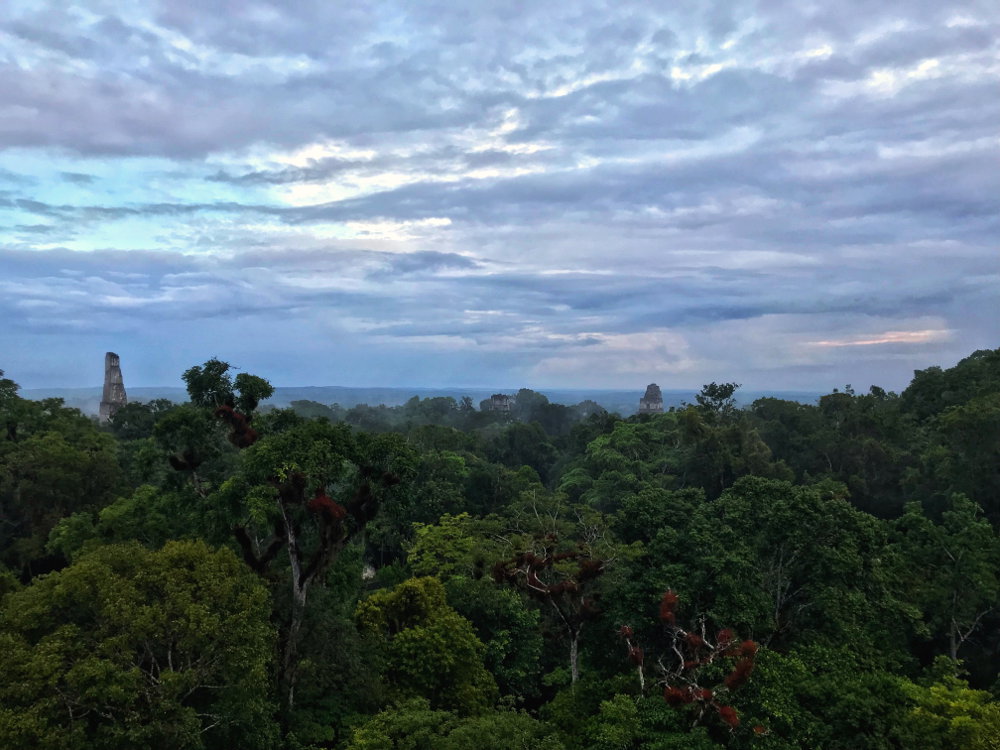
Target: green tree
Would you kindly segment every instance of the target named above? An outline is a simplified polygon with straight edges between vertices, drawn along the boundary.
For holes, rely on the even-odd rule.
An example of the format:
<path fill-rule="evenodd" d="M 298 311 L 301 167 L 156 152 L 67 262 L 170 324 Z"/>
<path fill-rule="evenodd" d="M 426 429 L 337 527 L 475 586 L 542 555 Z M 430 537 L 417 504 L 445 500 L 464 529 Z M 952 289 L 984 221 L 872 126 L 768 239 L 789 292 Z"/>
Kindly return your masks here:
<path fill-rule="evenodd" d="M 231 473 L 237 460 L 236 449 L 226 440 L 224 428 L 209 410 L 189 404 L 184 404 L 170 410 L 156 422 L 153 431 L 153 443 L 159 465 L 167 464 L 175 471 L 173 483 L 178 484 L 185 483 L 190 485 L 198 495 L 206 496 Z"/>
<path fill-rule="evenodd" d="M 900 733 L 908 750 L 993 750 L 1000 747 L 1000 704 L 987 692 L 970 689 L 964 681 L 954 676 L 944 676 L 929 685 L 904 683 L 904 692 L 915 704 L 902 722 Z"/>
<path fill-rule="evenodd" d="M 595 438 L 586 448 L 586 453 L 572 465 L 563 477 L 560 489 L 606 512 L 616 512 L 626 496 L 651 488 L 668 489 L 703 488 L 709 497 L 715 497 L 738 478 L 749 474 L 787 479 L 790 473 L 784 465 L 773 461 L 770 451 L 746 417 L 739 413 L 723 421 L 692 406 L 680 411 L 614 423 L 612 430 Z"/>
<path fill-rule="evenodd" d="M 475 567 L 475 558 L 474 551 L 477 547 L 477 541 L 470 526 L 471 518 L 466 512 L 457 515 L 443 514 L 436 525 L 414 523 L 414 539 L 408 550 L 407 561 L 414 575 L 419 577 L 435 575 L 444 580 L 456 574 L 472 575 Z"/>
<path fill-rule="evenodd" d="M 541 604 L 543 611 L 550 615 L 551 628 L 568 646 L 569 666 L 571 681 L 574 685 L 580 677 L 580 646 L 585 625 L 597 618 L 600 612 L 600 580 L 607 570 L 610 558 L 599 553 L 608 551 L 605 546 L 560 540 L 556 534 L 550 533 L 542 537 L 524 540 L 529 542 L 511 558 L 499 561 L 491 568 L 495 582 L 512 585 Z"/>
<path fill-rule="evenodd" d="M 716 622 L 723 622 L 772 646 L 809 642 L 833 644 L 848 642 L 874 662 L 896 659 L 916 613 L 900 597 L 887 529 L 882 522 L 856 509 L 836 494 L 755 477 L 744 477 L 715 501 L 699 505 L 682 538 L 658 537 L 648 547 L 653 566 L 646 577 L 663 587 L 675 587 L 683 600 Z"/>
<path fill-rule="evenodd" d="M 477 529 L 489 525 L 464 513 L 457 516 L 444 515 L 436 525 L 415 524 L 415 537 L 408 551 L 407 562 L 412 572 L 418 576 L 436 575 L 444 582 L 449 604 L 472 623 L 477 635 L 485 645 L 484 663 L 495 678 L 503 694 L 523 697 L 536 694 L 542 645 L 538 610 L 527 606 L 517 593 L 508 589 L 498 589 L 484 576 L 488 562 L 502 555 L 499 544 Z"/>
<path fill-rule="evenodd" d="M 346 411 L 344 419 L 347 423 L 367 432 L 380 433 L 392 430 L 396 420 L 394 412 L 384 405 L 373 407 L 366 404 L 359 404 Z"/>
<path fill-rule="evenodd" d="M 18 395 L 19 387 L 17 383 L 10 379 L 4 377 L 4 371 L 0 369 L 0 420 L 6 433 L 4 437 L 8 440 L 16 440 L 19 407 L 22 400 Z"/>
<path fill-rule="evenodd" d="M 543 482 L 547 479 L 550 469 L 556 458 L 556 450 L 539 424 L 535 423 L 527 424 L 516 422 L 508 426 L 491 439 L 486 450 L 488 459 L 514 469 L 524 466 L 529 466 L 535 470 Z"/>
<path fill-rule="evenodd" d="M 937 367 L 915 371 L 913 380 L 901 395 L 904 408 L 921 420 L 925 420 L 953 406 L 960 405 L 980 396 L 1000 392 L 1000 349 L 990 350 L 978 350 L 947 370 Z"/>
<path fill-rule="evenodd" d="M 220 532 L 206 516 L 207 509 L 203 500 L 189 488 L 163 489 L 144 484 L 130 494 L 119 497 L 96 513 L 88 511 L 76 513 L 61 520 L 50 533 L 47 548 L 72 560 L 81 554 L 103 544 L 137 541 L 149 549 L 159 549 L 169 540 L 201 538 L 210 543 L 223 544 L 230 541 L 230 536 Z"/>
<path fill-rule="evenodd" d="M 245 373 L 238 373 L 234 381 L 229 374 L 230 364 L 213 357 L 201 366 L 191 367 L 182 374 L 192 405 L 203 407 L 216 408 L 228 404 L 250 419 L 260 402 L 271 397 L 274 390 L 268 381 L 263 378 Z"/>
<path fill-rule="evenodd" d="M 985 518 L 978 505 L 963 495 L 953 495 L 948 510 L 942 513 L 938 524 L 931 520 L 917 503 L 907 504 L 905 513 L 894 525 L 901 554 L 900 560 L 908 586 L 908 598 L 920 607 L 933 635 L 946 639 L 948 652 L 952 660 L 957 660 L 960 650 L 977 632 L 984 618 L 1000 607 L 1000 538 Z"/>
<path fill-rule="evenodd" d="M 260 402 L 270 398 L 274 392 L 273 386 L 264 378 L 246 373 L 238 373 L 234 381 L 234 388 L 238 395 L 236 399 L 235 407 L 237 411 L 249 416 L 255 412 Z"/>
<path fill-rule="evenodd" d="M 729 747 L 775 750 L 900 750 L 914 747 L 901 739 L 901 731 L 913 706 L 904 689 L 906 681 L 891 672 L 873 667 L 866 659 L 860 658 L 853 644 L 845 643 L 836 647 L 814 646 L 793 649 L 786 654 L 762 648 L 758 655 L 753 677 L 733 699 L 742 719 L 739 729 L 731 737 Z"/>
<path fill-rule="evenodd" d="M 427 699 L 412 698 L 378 714 L 356 730 L 347 746 L 347 750 L 462 750 L 473 748 L 477 750 L 563 750 L 563 746 L 549 727 L 525 713 L 499 710 L 472 717 L 463 717 L 450 711 L 432 709 Z"/>
<path fill-rule="evenodd" d="M 760 399 L 752 406 L 751 419 L 775 457 L 789 466 L 799 482 L 810 483 L 831 479 L 846 484 L 853 504 L 880 517 L 895 517 L 901 510 L 904 499 L 901 481 L 914 464 L 914 449 L 923 442 L 922 432 L 911 417 L 902 410 L 899 397 L 873 385 L 868 394 L 857 395 L 849 388 L 822 396 L 817 406 L 776 399 Z"/>
<path fill-rule="evenodd" d="M 19 431 L 17 440 L 0 441 L 0 535 L 0 561 L 29 573 L 33 571 L 35 562 L 44 557 L 46 541 L 52 529 L 61 519 L 78 511 L 94 511 L 108 504 L 122 487 L 120 470 L 112 436 L 101 432 L 87 419 L 81 425 L 72 414 L 62 425 L 58 419 L 40 418 L 41 424 L 31 425 L 30 420 L 38 418 L 40 402 L 27 402 L 24 413 L 30 416 L 28 427 Z M 50 405 L 57 411 L 63 411 L 61 406 Z M 44 429 L 50 421 L 55 429 Z"/>
<path fill-rule="evenodd" d="M 287 707 L 292 709 L 299 664 L 298 645 L 312 587 L 323 585 L 327 573 L 350 541 L 375 517 L 383 498 L 401 478 L 391 470 L 398 456 L 407 452 L 395 436 L 354 436 L 346 424 L 311 421 L 268 435 L 240 454 L 240 469 L 207 500 L 210 507 L 232 531 L 248 565 L 261 575 L 268 575 L 282 551 L 289 566 L 282 571 L 290 584 L 291 599 L 283 641 L 281 667 Z"/>
<path fill-rule="evenodd" d="M 0 747 L 62 750 L 129 748 L 272 748 L 275 737 L 268 671 L 274 640 L 266 591 L 229 550 L 214 551 L 201 542 L 171 542 L 158 552 L 133 545 L 101 547 L 62 571 L 39 578 L 30 586 L 5 596 L 0 611 Z"/>
<path fill-rule="evenodd" d="M 496 680 L 502 694 L 520 700 L 537 697 L 543 652 L 543 641 L 540 631 L 540 611 L 526 603 L 518 593 L 509 589 L 499 589 L 488 579 L 473 579 L 462 576 L 453 576 L 445 582 L 448 603 L 461 615 L 471 622 L 476 634 L 485 646 L 484 664 Z"/>
<path fill-rule="evenodd" d="M 202 407 L 215 408 L 234 400 L 232 377 L 228 373 L 230 367 L 228 363 L 212 357 L 201 366 L 194 366 L 185 371 L 182 375 L 192 404 Z"/>
<path fill-rule="evenodd" d="M 545 395 L 526 388 L 521 388 L 514 398 L 511 410 L 511 414 L 516 420 L 527 423 L 538 420 L 538 414 L 545 406 L 549 405 L 549 400 Z"/>
<path fill-rule="evenodd" d="M 153 433 L 153 429 L 158 419 L 175 406 L 172 402 L 166 399 L 155 399 L 145 403 L 134 401 L 129 402 L 115 411 L 110 417 L 109 424 L 116 437 L 123 440 L 135 440 L 151 437 Z"/>
<path fill-rule="evenodd" d="M 408 580 L 391 589 L 378 591 L 358 604 L 355 615 L 360 631 L 370 638 L 385 656 L 387 668 L 386 677 L 393 695 L 398 698 L 424 697 L 436 708 L 454 709 L 464 714 L 481 713 L 495 702 L 497 695 L 496 683 L 483 664 L 484 645 L 476 636 L 470 623 L 447 604 L 445 588 L 437 578 L 426 577 Z"/>
<path fill-rule="evenodd" d="M 19 397 L 18 395 L 19 387 L 17 383 L 8 378 L 4 377 L 4 371 L 0 369 L 0 408 L 6 407 L 10 402 Z"/>
<path fill-rule="evenodd" d="M 736 411 L 735 393 L 741 386 L 736 383 L 726 383 L 718 384 L 714 382 L 703 386 L 702 390 L 695 396 L 699 409 L 706 413 L 721 418 L 731 417 Z"/>
<path fill-rule="evenodd" d="M 618 694 L 607 700 L 602 701 L 597 712 L 585 722 L 588 750 L 717 750 L 723 746 L 713 741 L 705 727 L 690 727 L 685 717 L 667 705 L 661 696 L 649 697 L 640 697 Z"/>
<path fill-rule="evenodd" d="M 948 482 L 945 486 L 938 485 L 939 490 L 962 492 L 980 504 L 995 523 L 1000 523 L 1000 389 L 995 393 L 977 397 L 962 405 L 949 408 L 937 417 L 935 423 L 936 431 L 948 452 L 946 457 L 947 469 L 942 478 Z"/>

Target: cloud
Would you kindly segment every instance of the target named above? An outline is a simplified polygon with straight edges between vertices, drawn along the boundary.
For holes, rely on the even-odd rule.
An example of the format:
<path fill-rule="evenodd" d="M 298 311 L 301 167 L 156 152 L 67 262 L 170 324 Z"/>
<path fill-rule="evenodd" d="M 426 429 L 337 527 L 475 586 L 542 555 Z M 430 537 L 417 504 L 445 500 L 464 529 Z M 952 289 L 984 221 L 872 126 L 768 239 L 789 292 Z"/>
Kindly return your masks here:
<path fill-rule="evenodd" d="M 722 378 L 764 387 L 811 387 L 816 381 L 848 382 L 852 368 L 898 389 L 913 369 L 998 344 L 996 258 L 999 227 L 1000 15 L 973 0 L 944 4 L 921 0 L 881 8 L 856 0 L 838 4 L 592 2 L 568 4 L 391 3 L 352 8 L 316 0 L 298 3 L 175 0 L 124 6 L 89 0 L 64 6 L 12 3 L 0 8 L 0 146 L 6 154 L 0 176 L 0 349 L 22 366 L 38 352 L 32 337 L 52 341 L 56 350 L 81 352 L 111 336 L 176 362 L 229 348 L 300 383 L 318 377 L 295 354 L 323 364 L 322 381 L 512 383 L 616 385 L 654 380 L 685 386 Z M 75 367 L 51 359 L 51 377 L 75 378 Z"/>
<path fill-rule="evenodd" d="M 63 179 L 69 182 L 82 185 L 87 185 L 93 183 L 96 178 L 92 175 L 75 172 L 62 172 L 61 175 Z"/>
<path fill-rule="evenodd" d="M 952 332 L 946 329 L 927 329 L 929 330 L 905 331 L 887 331 L 866 337 L 853 339 L 828 340 L 809 342 L 812 346 L 828 347 L 879 346 L 897 344 L 920 344 L 947 339 Z"/>
<path fill-rule="evenodd" d="M 690 375 L 695 368 L 691 358 L 690 345 L 684 336 L 670 330 L 654 329 L 638 333 L 609 335 L 600 333 L 592 334 L 542 358 L 531 370 L 535 378 L 551 383 L 570 380 L 579 385 L 599 387 L 615 380 L 619 382 L 639 383 L 652 372 L 673 379 Z"/>

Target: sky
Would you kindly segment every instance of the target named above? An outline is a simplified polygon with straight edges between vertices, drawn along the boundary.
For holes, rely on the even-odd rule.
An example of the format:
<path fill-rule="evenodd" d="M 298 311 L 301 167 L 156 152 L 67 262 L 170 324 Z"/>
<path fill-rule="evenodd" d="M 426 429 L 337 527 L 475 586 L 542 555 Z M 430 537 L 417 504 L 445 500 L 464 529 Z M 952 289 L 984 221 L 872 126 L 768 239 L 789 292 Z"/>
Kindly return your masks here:
<path fill-rule="evenodd" d="M 105 350 L 119 352 L 127 385 L 179 385 L 182 370 L 216 356 L 279 385 L 478 386 L 592 388 L 697 387 L 709 381 L 736 381 L 751 389 L 904 388 L 916 368 L 951 365 L 978 349 L 1000 347 L 1000 6 L 996 0 L 693 1 L 527 2 L 456 0 L 363 3 L 322 0 L 174 0 L 0 3 L 0 368 L 25 388 L 99 385 Z"/>

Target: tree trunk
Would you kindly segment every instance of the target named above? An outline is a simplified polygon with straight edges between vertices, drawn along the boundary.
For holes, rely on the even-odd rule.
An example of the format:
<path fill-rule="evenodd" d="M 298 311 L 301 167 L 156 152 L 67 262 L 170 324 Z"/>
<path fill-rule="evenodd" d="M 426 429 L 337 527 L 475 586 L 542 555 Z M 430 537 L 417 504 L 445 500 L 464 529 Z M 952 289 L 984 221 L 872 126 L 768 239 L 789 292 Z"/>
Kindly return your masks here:
<path fill-rule="evenodd" d="M 282 675 L 286 690 L 286 708 L 290 711 L 294 704 L 294 694 L 297 675 L 297 660 L 298 640 L 305 613 L 309 581 L 303 579 L 301 555 L 295 528 L 284 504 L 279 501 L 279 505 L 285 526 L 285 532 L 291 571 L 293 603 L 282 662 Z"/>
<path fill-rule="evenodd" d="M 570 651 L 571 684 L 575 685 L 579 678 L 578 655 L 578 649 L 580 633 L 581 632 L 577 631 L 571 634 Z"/>
<path fill-rule="evenodd" d="M 294 707 L 294 695 L 297 678 L 298 654 L 298 647 L 299 637 L 306 609 L 306 590 L 296 585 L 293 588 L 293 603 L 290 621 L 285 644 L 282 662 L 282 676 L 286 691 L 286 706 L 289 711 Z"/>

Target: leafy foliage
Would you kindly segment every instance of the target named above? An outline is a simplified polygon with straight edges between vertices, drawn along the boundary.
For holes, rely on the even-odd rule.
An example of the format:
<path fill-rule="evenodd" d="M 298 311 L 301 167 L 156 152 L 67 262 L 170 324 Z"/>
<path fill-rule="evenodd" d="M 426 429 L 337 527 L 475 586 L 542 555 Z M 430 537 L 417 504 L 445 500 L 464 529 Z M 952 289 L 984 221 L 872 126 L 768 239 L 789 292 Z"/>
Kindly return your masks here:
<path fill-rule="evenodd" d="M 587 403 L 566 407 L 526 388 L 479 411 L 469 398 L 414 398 L 402 406 L 339 406 L 300 401 L 283 410 L 263 404 L 273 391 L 268 381 L 215 358 L 184 372 L 190 403 L 129 404 L 104 426 L 55 399 L 30 401 L 0 372 L 0 746 L 52 748 L 460 748 L 812 750 L 990 748 L 1000 743 L 1000 540 L 1000 350 L 976 352 L 951 369 L 922 369 L 902 394 L 844 387 L 809 405 L 766 397 L 741 410 L 735 383 L 708 383 L 689 406 L 624 418 Z"/>
<path fill-rule="evenodd" d="M 160 551 L 150 551 L 134 544 L 99 548 L 62 571 L 46 576 L 3 598 L 0 622 L 0 745 L 6 747 L 69 748 L 123 748 L 167 746 L 179 748 L 269 747 L 274 740 L 267 661 L 275 633 L 267 621 L 267 592 L 229 551 L 213 551 L 201 542 L 170 542 Z"/>
<path fill-rule="evenodd" d="M 394 694 L 400 697 L 421 696 L 440 708 L 454 709 L 464 714 L 481 713 L 496 699 L 496 683 L 483 664 L 484 645 L 476 636 L 470 623 L 447 604 L 445 589 L 437 578 L 426 577 L 409 580 L 390 590 L 379 591 L 357 605 L 356 617 L 359 627 L 385 653 L 387 668 L 386 676 Z"/>
<path fill-rule="evenodd" d="M 376 715 L 363 726 L 357 729 L 347 746 L 347 750 L 383 750 L 388 747 L 403 750 L 465 750 L 470 747 L 485 750 L 518 750 L 529 747 L 539 750 L 563 750 L 563 746 L 552 731 L 542 723 L 523 713 L 508 711 L 495 711 L 472 717 L 462 717 L 450 711 L 432 710 L 427 700 L 416 698 L 401 703 Z"/>

